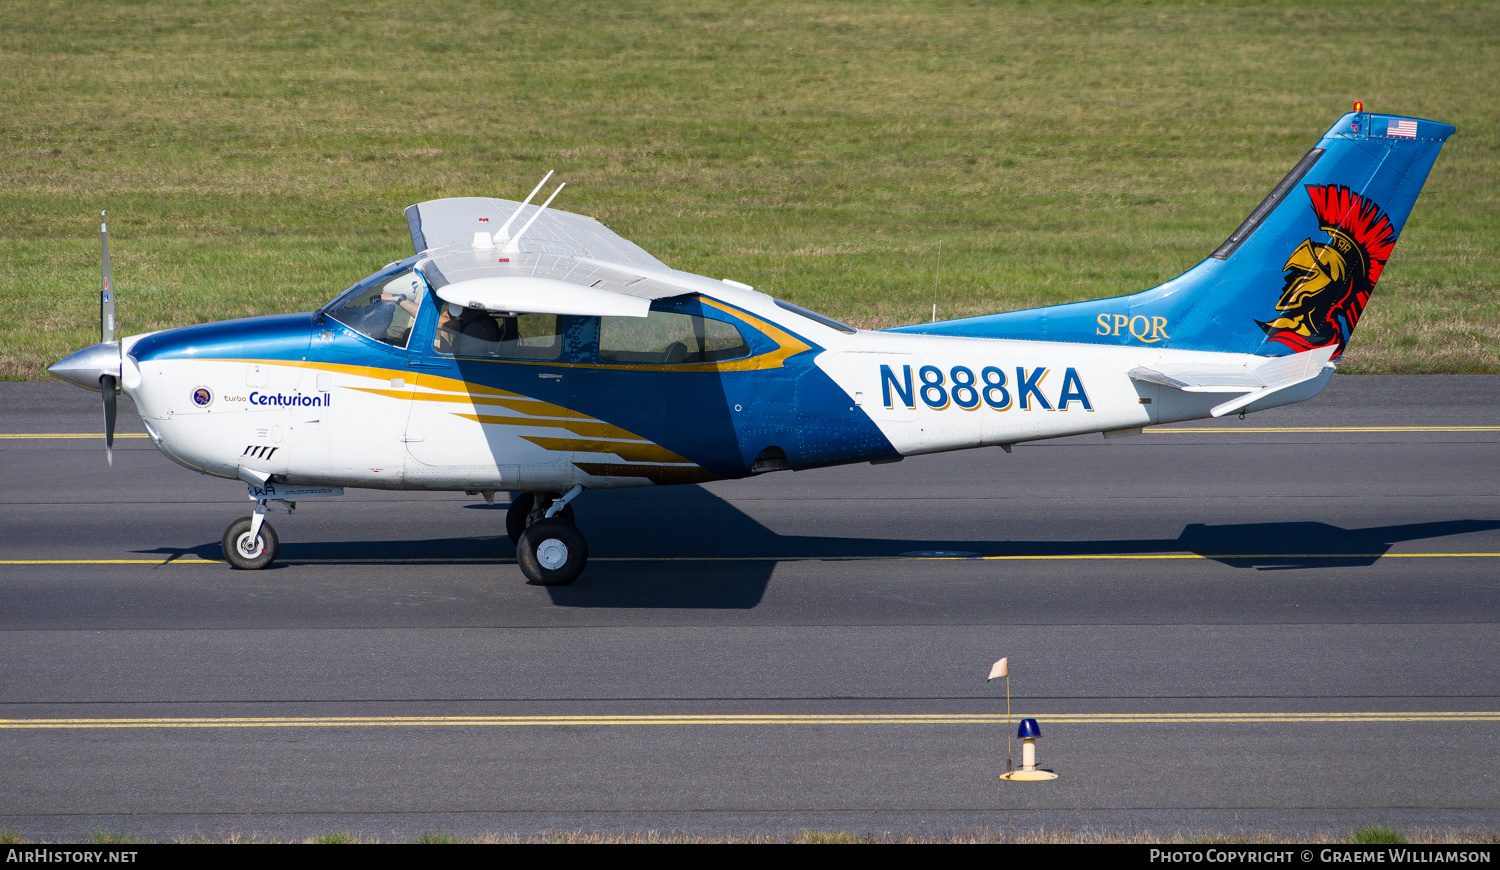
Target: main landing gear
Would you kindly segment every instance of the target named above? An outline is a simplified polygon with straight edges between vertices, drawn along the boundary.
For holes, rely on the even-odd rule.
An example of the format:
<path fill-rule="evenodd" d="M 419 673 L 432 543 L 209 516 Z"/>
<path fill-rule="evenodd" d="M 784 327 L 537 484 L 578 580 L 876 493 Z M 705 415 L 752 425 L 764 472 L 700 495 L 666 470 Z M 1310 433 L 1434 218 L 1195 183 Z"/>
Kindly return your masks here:
<path fill-rule="evenodd" d="M 538 585 L 557 586 L 572 583 L 584 571 L 588 556 L 586 539 L 574 524 L 574 513 L 570 503 L 584 491 L 582 485 L 574 485 L 566 494 L 521 492 L 514 498 L 507 514 L 507 532 L 516 545 L 517 561 L 527 579 Z M 232 522 L 225 531 L 221 544 L 225 559 L 237 570 L 258 570 L 268 566 L 278 557 L 279 537 L 265 518 L 270 512 L 293 513 L 296 503 L 280 496 L 311 497 L 341 495 L 343 489 L 328 487 L 293 487 L 267 483 L 262 485 L 251 484 L 250 497 L 256 500 L 255 513 Z"/>
<path fill-rule="evenodd" d="M 521 493 L 514 498 L 507 514 L 507 532 L 516 545 L 518 565 L 527 579 L 538 585 L 557 586 L 570 584 L 583 572 L 587 562 L 587 542 L 574 524 L 573 512 L 570 502 L 583 492 L 582 485 L 576 485 L 560 497 L 550 493 Z"/>

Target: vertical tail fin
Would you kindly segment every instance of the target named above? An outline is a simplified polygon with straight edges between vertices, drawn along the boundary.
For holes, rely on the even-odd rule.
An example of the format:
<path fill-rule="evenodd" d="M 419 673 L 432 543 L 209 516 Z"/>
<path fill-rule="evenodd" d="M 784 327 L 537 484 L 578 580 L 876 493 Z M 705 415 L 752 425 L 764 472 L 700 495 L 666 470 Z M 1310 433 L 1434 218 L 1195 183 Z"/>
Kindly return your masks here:
<path fill-rule="evenodd" d="M 1335 345 L 1334 358 L 1343 352 L 1444 141 L 1454 132 L 1453 126 L 1433 121 L 1357 111 L 1342 117 L 1210 257 L 1177 279 L 1130 296 L 901 328 L 906 331 L 994 338 L 1022 338 L 1280 355 Z"/>

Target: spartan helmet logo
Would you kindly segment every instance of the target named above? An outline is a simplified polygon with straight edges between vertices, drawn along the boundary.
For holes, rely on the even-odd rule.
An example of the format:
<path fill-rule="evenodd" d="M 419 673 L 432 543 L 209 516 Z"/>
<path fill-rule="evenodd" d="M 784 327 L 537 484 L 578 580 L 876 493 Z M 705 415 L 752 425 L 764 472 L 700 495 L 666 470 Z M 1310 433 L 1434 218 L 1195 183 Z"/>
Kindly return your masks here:
<path fill-rule="evenodd" d="M 1281 314 L 1270 322 L 1256 321 L 1267 334 L 1267 342 L 1278 342 L 1297 352 L 1337 344 L 1334 359 L 1342 354 L 1360 315 L 1393 248 L 1396 234 L 1387 215 L 1372 201 L 1340 185 L 1306 186 L 1320 228 L 1329 235 L 1329 242 L 1303 241 L 1283 266 L 1286 275 L 1284 288 L 1275 310 Z"/>

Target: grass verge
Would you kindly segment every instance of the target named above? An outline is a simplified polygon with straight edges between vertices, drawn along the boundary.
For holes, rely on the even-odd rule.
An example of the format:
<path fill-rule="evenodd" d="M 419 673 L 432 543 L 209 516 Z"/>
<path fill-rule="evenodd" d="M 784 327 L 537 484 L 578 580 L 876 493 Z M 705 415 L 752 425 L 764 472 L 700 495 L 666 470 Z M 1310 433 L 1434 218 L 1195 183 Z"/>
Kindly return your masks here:
<path fill-rule="evenodd" d="M 680 269 L 736 279 L 863 326 L 890 326 L 929 318 L 938 241 L 944 251 L 938 316 L 946 318 L 1127 293 L 1167 280 L 1207 255 L 1350 103 L 1435 118 L 1457 124 L 1345 358 L 1346 372 L 1500 371 L 1500 115 L 1493 111 L 1500 68 L 1500 4 L 1478 0 L 1186 4 L 1125 0 L 1115 3 L 802 0 L 621 2 L 452 0 L 439 14 L 413 16 L 396 0 L 73 4 L 34 3 L 0 29 L 0 210 L 1 379 L 42 378 L 45 365 L 97 339 L 97 212 L 110 208 L 121 326 L 128 333 L 215 319 L 309 309 L 410 248 L 401 208 L 424 198 L 480 194 L 520 196 L 549 168 L 570 184 L 557 206 L 597 217 Z"/>

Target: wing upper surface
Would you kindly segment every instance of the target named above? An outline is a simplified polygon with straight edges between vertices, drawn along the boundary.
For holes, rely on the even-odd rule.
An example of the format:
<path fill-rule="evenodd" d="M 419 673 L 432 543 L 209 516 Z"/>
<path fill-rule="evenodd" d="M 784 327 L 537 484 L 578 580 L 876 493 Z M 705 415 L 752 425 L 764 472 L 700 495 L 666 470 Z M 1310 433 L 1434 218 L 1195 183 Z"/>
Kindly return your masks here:
<path fill-rule="evenodd" d="M 433 251 L 458 245 L 473 246 L 477 233 L 494 234 L 509 222 L 509 233 L 512 237 L 535 216 L 541 207 L 509 200 L 483 197 L 462 197 L 427 201 L 408 207 L 405 211 L 416 252 Z M 639 246 L 624 238 L 593 218 L 549 208 L 532 224 L 519 241 L 519 252 L 525 254 L 545 254 L 593 259 L 635 269 L 669 271 L 666 265 Z"/>
<path fill-rule="evenodd" d="M 635 302 L 705 291 L 717 282 L 673 270 L 639 247 L 590 217 L 502 199 L 471 197 L 425 201 L 405 209 L 415 249 L 425 255 L 420 267 L 442 299 L 497 310 L 585 314 L 643 316 L 644 307 Z M 445 291 L 446 286 L 465 283 L 468 289 Z"/>

